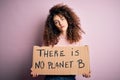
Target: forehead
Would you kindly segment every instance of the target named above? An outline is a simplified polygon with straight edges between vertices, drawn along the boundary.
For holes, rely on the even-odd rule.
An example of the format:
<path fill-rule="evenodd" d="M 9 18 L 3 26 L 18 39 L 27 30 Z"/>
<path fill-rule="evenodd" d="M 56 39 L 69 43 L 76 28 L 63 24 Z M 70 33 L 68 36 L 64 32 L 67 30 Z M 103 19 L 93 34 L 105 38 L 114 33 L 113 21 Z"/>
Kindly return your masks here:
<path fill-rule="evenodd" d="M 53 20 L 54 20 L 64 17 L 63 15 L 59 14 L 58 15 L 54 15 Z"/>

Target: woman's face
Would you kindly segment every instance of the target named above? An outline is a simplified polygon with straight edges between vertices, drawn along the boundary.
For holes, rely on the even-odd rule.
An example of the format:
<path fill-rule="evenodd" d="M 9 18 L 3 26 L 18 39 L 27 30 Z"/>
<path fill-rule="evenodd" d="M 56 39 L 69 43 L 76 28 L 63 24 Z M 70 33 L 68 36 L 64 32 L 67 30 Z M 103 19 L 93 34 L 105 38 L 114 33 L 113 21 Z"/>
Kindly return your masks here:
<path fill-rule="evenodd" d="M 65 17 L 61 15 L 55 15 L 53 18 L 54 23 L 57 28 L 61 31 L 63 32 L 67 30 L 68 27 L 68 23 Z"/>

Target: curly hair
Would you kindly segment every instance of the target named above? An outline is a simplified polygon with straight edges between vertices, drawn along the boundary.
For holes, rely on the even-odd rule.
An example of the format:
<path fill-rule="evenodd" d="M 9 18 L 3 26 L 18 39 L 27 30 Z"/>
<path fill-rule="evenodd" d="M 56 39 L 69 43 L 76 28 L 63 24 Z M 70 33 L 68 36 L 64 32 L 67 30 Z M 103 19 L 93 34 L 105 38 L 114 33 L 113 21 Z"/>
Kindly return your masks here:
<path fill-rule="evenodd" d="M 80 21 L 79 17 L 73 12 L 71 8 L 70 9 L 67 5 L 59 4 L 58 4 L 54 6 L 49 10 L 49 14 L 46 21 L 45 26 L 43 38 L 44 44 L 46 46 L 52 45 L 53 46 L 58 43 L 60 34 L 61 34 L 61 31 L 56 27 L 54 23 L 53 18 L 55 15 L 61 15 L 65 17 L 68 23 L 68 26 L 66 34 L 67 34 L 67 41 L 71 44 L 75 42 L 77 42 L 82 38 L 81 34 L 85 32 L 81 29 Z"/>

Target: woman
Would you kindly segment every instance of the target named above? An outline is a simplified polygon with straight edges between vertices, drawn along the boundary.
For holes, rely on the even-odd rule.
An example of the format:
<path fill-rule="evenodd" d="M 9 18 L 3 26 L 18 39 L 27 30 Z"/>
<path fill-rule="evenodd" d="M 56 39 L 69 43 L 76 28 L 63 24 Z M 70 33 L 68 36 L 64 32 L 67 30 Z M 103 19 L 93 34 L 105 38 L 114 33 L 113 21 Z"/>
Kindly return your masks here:
<path fill-rule="evenodd" d="M 50 9 L 49 14 L 47 18 L 45 26 L 43 39 L 45 47 L 46 46 L 66 46 L 64 45 L 69 46 L 80 46 L 80 41 L 82 38 L 81 34 L 85 32 L 81 29 L 80 21 L 77 15 L 73 12 L 71 8 L 70 8 L 66 5 L 60 4 L 58 4 L 54 6 Z M 75 76 L 73 75 L 47 75 L 45 78 L 45 80 L 75 80 Z M 83 74 L 83 77 L 87 77 L 86 78 L 90 77 L 90 73 L 86 73 L 88 74 Z"/>
<path fill-rule="evenodd" d="M 82 38 L 82 33 L 84 33 L 84 32 L 81 28 L 80 21 L 76 14 L 73 12 L 71 8 L 70 8 L 66 5 L 60 4 L 58 4 L 54 6 L 50 9 L 49 14 L 46 21 L 45 26 L 43 38 L 44 46 L 54 46 L 52 47 L 57 46 L 80 46 L 80 42 Z M 47 75 L 45 78 L 45 80 L 75 80 L 75 75 Z M 86 78 L 90 77 L 90 73 L 86 73 L 82 75 L 84 76 L 82 77 L 86 77 Z M 32 77 L 36 77 L 38 75 L 36 74 L 30 73 L 34 76 Z"/>

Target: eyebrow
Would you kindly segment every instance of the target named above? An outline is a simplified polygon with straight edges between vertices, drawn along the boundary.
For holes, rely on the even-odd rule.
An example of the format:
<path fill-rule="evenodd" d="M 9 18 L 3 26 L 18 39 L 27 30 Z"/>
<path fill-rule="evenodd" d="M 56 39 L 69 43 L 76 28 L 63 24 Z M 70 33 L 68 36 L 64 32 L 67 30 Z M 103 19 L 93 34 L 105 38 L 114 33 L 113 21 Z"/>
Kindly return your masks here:
<path fill-rule="evenodd" d="M 66 18 L 64 16 L 59 14 L 58 16 L 61 18 Z M 59 21 L 57 20 L 52 20 L 55 21 Z"/>
<path fill-rule="evenodd" d="M 59 21 L 55 19 L 54 19 L 53 21 Z"/>
<path fill-rule="evenodd" d="M 61 18 L 64 18 L 64 16 L 62 15 L 57 15 Z"/>

